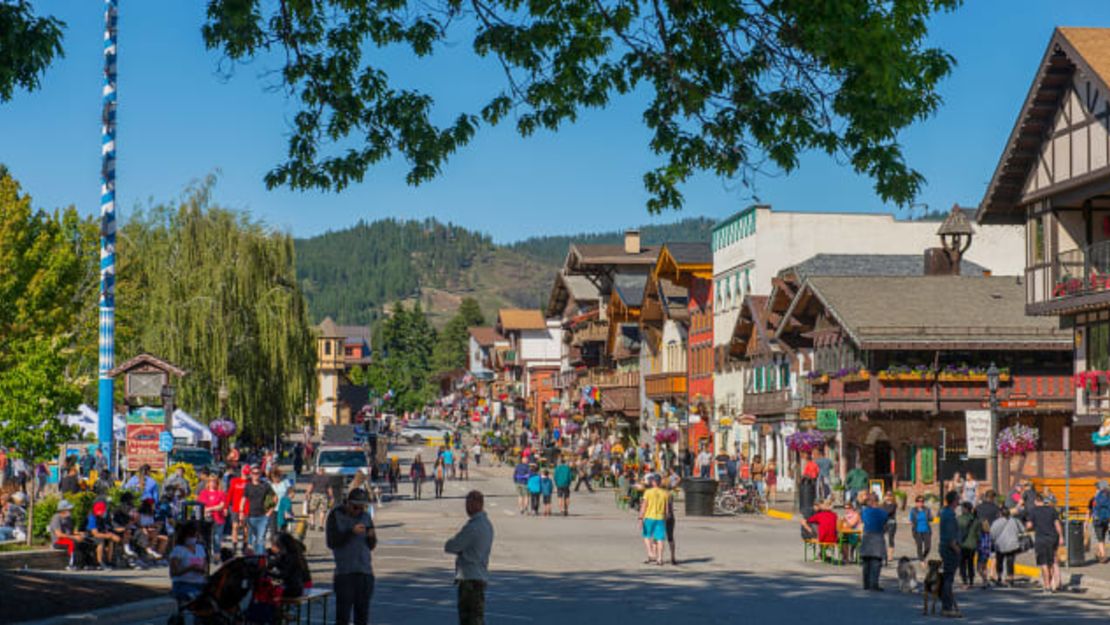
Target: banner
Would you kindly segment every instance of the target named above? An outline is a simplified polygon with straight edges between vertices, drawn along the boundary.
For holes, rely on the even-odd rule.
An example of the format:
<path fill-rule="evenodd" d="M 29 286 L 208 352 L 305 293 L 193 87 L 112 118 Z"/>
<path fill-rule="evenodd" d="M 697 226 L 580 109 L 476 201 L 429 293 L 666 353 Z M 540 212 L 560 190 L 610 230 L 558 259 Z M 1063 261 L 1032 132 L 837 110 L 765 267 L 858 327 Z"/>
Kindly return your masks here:
<path fill-rule="evenodd" d="M 149 465 L 152 470 L 165 470 L 165 453 L 159 451 L 159 437 L 165 429 L 164 420 L 164 410 L 159 407 L 140 407 L 130 411 L 127 416 L 126 443 L 126 450 L 127 470 L 137 470 L 144 464 Z"/>
<path fill-rule="evenodd" d="M 967 450 L 967 458 L 990 458 L 992 441 L 990 437 L 991 419 L 991 414 L 989 410 L 965 410 Z"/>

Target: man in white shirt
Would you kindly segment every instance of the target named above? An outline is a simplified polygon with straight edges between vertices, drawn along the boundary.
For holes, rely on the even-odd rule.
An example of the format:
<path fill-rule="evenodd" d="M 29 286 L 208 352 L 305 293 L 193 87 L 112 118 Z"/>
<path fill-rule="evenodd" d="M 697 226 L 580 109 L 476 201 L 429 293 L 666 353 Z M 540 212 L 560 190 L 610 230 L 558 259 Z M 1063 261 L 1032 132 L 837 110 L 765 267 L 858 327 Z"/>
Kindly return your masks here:
<path fill-rule="evenodd" d="M 489 557 L 494 537 L 494 531 L 487 514 L 483 511 L 484 499 L 482 492 L 473 489 L 466 497 L 465 505 L 469 519 L 456 535 L 446 542 L 445 551 L 456 555 L 456 583 L 458 587 L 458 608 L 460 625 L 480 625 L 484 623 L 485 591 L 488 580 Z"/>

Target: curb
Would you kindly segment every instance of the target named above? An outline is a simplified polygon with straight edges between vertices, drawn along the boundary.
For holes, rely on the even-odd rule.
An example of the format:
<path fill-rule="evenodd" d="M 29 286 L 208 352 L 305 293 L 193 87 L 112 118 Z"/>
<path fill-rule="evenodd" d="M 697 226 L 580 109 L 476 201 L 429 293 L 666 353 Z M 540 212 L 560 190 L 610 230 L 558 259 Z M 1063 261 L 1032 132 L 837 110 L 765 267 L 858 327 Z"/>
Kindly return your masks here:
<path fill-rule="evenodd" d="M 793 520 L 794 516 L 792 513 L 787 512 L 768 508 L 766 514 L 766 516 L 777 519 L 786 521 Z"/>
<path fill-rule="evenodd" d="M 114 623 L 126 620 L 132 621 L 150 618 L 162 623 L 173 611 L 176 607 L 176 601 L 170 597 L 166 596 L 129 603 L 87 612 L 82 614 L 72 614 L 49 617 L 44 619 L 18 622 L 12 625 L 71 625 L 76 622 L 93 623 L 101 622 L 106 623 Z"/>

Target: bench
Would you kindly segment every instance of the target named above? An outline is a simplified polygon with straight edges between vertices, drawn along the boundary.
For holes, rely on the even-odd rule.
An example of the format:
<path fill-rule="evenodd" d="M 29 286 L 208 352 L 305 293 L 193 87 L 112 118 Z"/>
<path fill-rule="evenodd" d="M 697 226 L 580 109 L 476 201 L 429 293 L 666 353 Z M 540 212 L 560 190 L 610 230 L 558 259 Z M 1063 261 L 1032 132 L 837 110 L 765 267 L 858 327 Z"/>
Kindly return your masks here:
<path fill-rule="evenodd" d="M 323 624 L 328 623 L 328 600 L 333 595 L 332 591 L 312 588 L 305 590 L 302 596 L 294 598 L 282 598 L 279 603 L 279 617 L 278 621 L 280 625 L 293 624 L 300 625 L 303 621 L 304 625 L 311 625 L 313 604 L 320 603 L 322 610 L 322 618 L 319 622 Z M 302 621 L 302 614 L 307 618 Z"/>
<path fill-rule="evenodd" d="M 813 561 L 826 562 L 826 557 L 829 553 L 833 554 L 827 560 L 835 564 L 843 564 L 843 560 L 839 543 L 837 542 L 821 542 L 816 539 L 804 539 L 803 542 L 804 549 L 803 560 L 808 562 L 812 557 Z"/>
<path fill-rule="evenodd" d="M 1073 478 L 1066 482 L 1064 478 L 1031 478 L 1031 482 L 1038 493 L 1044 494 L 1048 488 L 1056 499 L 1058 509 L 1066 508 L 1067 517 L 1071 519 L 1079 519 L 1086 518 L 1089 502 L 1096 495 L 1098 478 Z M 1065 492 L 1068 492 L 1068 501 L 1065 503 Z"/>

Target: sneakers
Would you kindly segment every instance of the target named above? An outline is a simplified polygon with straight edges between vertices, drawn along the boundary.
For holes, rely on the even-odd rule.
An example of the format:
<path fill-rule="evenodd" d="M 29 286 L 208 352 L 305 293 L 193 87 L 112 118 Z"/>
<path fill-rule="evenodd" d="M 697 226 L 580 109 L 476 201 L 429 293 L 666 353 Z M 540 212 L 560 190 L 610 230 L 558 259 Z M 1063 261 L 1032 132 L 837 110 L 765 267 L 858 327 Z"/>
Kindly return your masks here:
<path fill-rule="evenodd" d="M 134 557 L 138 555 L 135 552 L 132 547 L 129 543 L 124 545 L 124 552 L 126 555 Z"/>
<path fill-rule="evenodd" d="M 942 610 L 942 617 L 953 618 L 963 618 L 963 614 L 957 609 L 952 610 Z"/>
<path fill-rule="evenodd" d="M 72 564 L 69 564 L 65 566 L 65 570 L 70 572 L 80 570 L 76 566 Z"/>
<path fill-rule="evenodd" d="M 156 560 L 162 559 L 162 555 L 150 548 L 146 548 L 145 551 L 148 556 Z"/>

